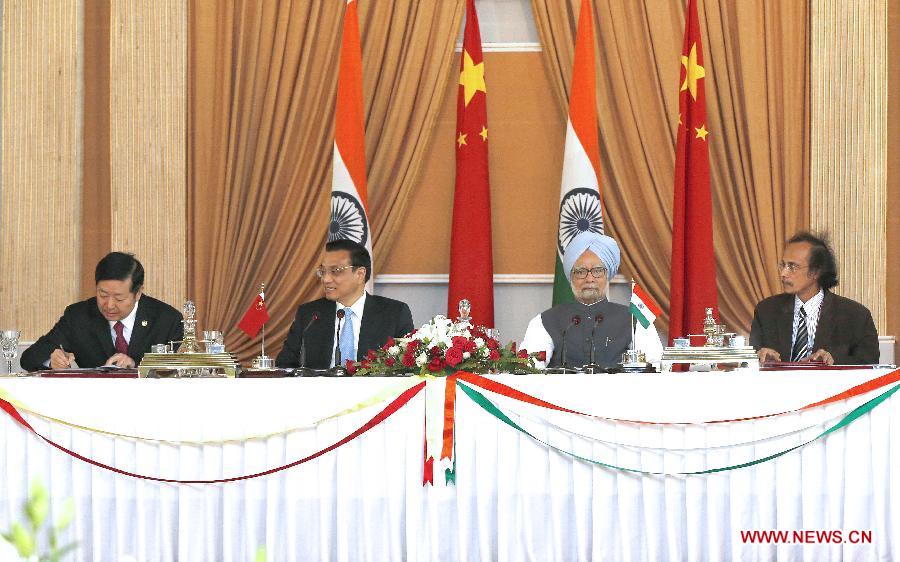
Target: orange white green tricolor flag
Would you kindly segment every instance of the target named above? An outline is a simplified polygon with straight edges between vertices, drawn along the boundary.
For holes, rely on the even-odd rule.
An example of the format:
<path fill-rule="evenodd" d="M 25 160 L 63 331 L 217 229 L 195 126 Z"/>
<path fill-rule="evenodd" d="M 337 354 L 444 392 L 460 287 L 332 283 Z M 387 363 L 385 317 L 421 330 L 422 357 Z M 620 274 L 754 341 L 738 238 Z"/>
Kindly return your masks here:
<path fill-rule="evenodd" d="M 705 309 L 711 307 L 717 310 L 717 293 L 716 270 L 713 242 L 712 211 L 708 142 L 710 133 L 707 121 L 705 99 L 705 79 L 708 73 L 704 66 L 701 36 L 696 0 L 688 0 L 679 86 L 679 116 L 675 164 L 670 292 L 670 316 L 669 339 L 702 332 Z"/>
<path fill-rule="evenodd" d="M 469 299 L 471 306 L 471 316 L 473 324 L 494 327 L 493 275 L 491 213 L 488 156 L 488 138 L 485 73 L 480 33 L 474 0 L 466 0 L 466 18 L 458 81 L 457 124 L 455 133 L 456 171 L 451 238 L 448 302 L 448 317 L 456 317 L 460 300 Z"/>
<path fill-rule="evenodd" d="M 361 243 L 372 254 L 371 232 L 368 217 L 363 102 L 361 49 L 356 0 L 348 0 L 344 16 L 342 40 L 340 52 L 335 111 L 335 128 L 331 209 L 331 218 L 328 229 L 328 241 L 348 239 Z M 374 272 L 367 286 L 370 293 L 373 288 Z"/>
<path fill-rule="evenodd" d="M 574 301 L 574 295 L 565 274 L 562 257 L 568 243 L 578 234 L 585 231 L 604 233 L 604 217 L 601 193 L 598 124 L 596 109 L 593 19 L 590 0 L 582 0 L 577 30 L 573 70 L 570 88 L 569 106 L 560 197 L 559 223 L 553 297 L 553 305 Z"/>
<path fill-rule="evenodd" d="M 630 302 L 630 309 L 632 314 L 645 330 L 656 321 L 655 320 L 662 312 L 658 305 L 653 300 L 638 284 L 633 282 L 632 285 L 632 294 Z"/>

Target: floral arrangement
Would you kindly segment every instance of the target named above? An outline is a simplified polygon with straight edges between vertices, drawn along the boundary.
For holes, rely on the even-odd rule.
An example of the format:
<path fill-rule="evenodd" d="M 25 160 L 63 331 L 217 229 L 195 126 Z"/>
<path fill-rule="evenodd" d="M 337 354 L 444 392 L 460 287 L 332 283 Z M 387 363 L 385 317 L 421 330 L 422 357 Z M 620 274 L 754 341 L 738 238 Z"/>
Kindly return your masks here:
<path fill-rule="evenodd" d="M 391 338 L 379 350 L 370 350 L 366 358 L 358 363 L 348 359 L 346 366 L 348 373 L 354 375 L 393 375 L 416 374 L 440 376 L 452 374 L 461 370 L 477 373 L 500 372 L 537 372 L 534 361 L 545 361 L 545 352 L 531 353 L 524 349 L 517 349 L 514 341 L 504 348 L 497 339 L 488 335 L 488 330 L 481 326 L 472 326 L 468 319 L 456 322 L 439 315 L 420 328 L 397 340 Z"/>

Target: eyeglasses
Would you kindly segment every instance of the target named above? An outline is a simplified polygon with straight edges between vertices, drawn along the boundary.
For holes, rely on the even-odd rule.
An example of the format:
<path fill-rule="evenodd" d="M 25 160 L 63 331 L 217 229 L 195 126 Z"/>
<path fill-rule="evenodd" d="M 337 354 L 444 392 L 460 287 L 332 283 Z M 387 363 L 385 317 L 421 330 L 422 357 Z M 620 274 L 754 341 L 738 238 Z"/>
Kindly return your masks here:
<path fill-rule="evenodd" d="M 604 276 L 608 273 L 606 269 L 598 266 L 599 267 L 587 268 L 576 268 L 572 270 L 572 276 L 577 279 L 586 279 L 589 272 L 594 278 L 599 278 Z"/>
<path fill-rule="evenodd" d="M 810 267 L 808 266 L 802 266 L 799 264 L 792 262 L 786 262 L 782 261 L 778 263 L 777 270 L 780 272 L 786 269 L 791 273 L 794 273 L 801 270 Z"/>
<path fill-rule="evenodd" d="M 356 266 L 352 265 L 348 265 L 337 267 L 332 267 L 326 268 L 321 266 L 316 269 L 315 273 L 318 278 L 324 278 L 326 274 L 328 274 L 333 277 L 337 277 L 345 270 L 354 268 L 360 266 Z"/>

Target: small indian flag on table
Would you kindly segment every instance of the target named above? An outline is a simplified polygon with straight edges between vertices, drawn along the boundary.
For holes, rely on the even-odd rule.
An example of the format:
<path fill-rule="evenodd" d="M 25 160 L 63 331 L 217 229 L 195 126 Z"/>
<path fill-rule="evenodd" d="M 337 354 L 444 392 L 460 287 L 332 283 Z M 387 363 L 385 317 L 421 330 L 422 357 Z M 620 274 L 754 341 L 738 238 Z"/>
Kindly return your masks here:
<path fill-rule="evenodd" d="M 630 309 L 632 314 L 645 329 L 654 323 L 656 319 L 662 312 L 658 305 L 655 303 L 637 283 L 632 282 L 632 294 L 630 304 Z"/>

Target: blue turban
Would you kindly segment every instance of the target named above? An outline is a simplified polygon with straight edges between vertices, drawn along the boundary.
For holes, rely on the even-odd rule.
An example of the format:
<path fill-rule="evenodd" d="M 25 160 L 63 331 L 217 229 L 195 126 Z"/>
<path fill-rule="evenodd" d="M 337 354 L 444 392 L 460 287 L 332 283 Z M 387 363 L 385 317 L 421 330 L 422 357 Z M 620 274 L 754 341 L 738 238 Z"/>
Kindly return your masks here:
<path fill-rule="evenodd" d="M 620 250 L 615 240 L 608 236 L 588 231 L 584 231 L 573 238 L 566 248 L 563 258 L 563 266 L 567 279 L 571 283 L 572 269 L 575 263 L 585 251 L 590 250 L 600 258 L 607 270 L 607 279 L 611 280 L 617 273 L 621 258 Z"/>

